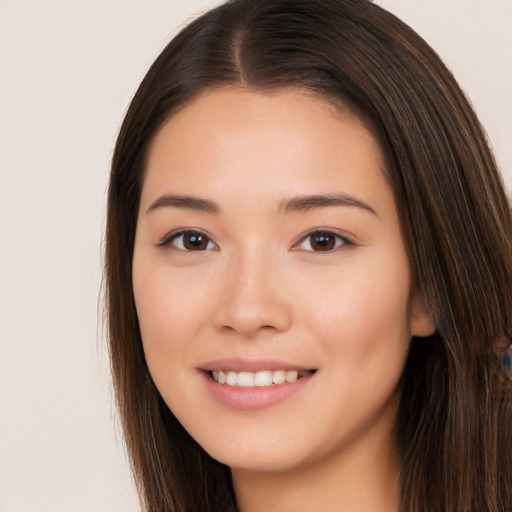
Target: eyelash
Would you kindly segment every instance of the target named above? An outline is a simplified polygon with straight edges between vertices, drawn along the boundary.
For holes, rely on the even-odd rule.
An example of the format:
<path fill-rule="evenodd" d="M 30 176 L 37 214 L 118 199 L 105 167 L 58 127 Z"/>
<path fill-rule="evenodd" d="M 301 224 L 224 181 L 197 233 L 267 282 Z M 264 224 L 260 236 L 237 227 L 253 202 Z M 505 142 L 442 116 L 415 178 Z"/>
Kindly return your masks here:
<path fill-rule="evenodd" d="M 342 248 L 343 246 L 348 247 L 353 247 L 357 244 L 352 240 L 333 231 L 324 229 L 320 229 L 308 233 L 293 245 L 293 249 L 301 250 L 306 250 L 311 252 L 324 253 L 333 252 Z M 334 246 L 328 248 L 324 250 L 314 250 L 311 245 L 313 237 L 315 237 L 333 240 L 334 238 Z M 303 249 L 305 248 L 300 246 L 309 240 L 309 245 L 312 249 Z M 328 244 L 329 240 L 322 242 Z"/>
<path fill-rule="evenodd" d="M 352 247 L 356 245 L 354 241 L 333 231 L 327 230 L 315 230 L 304 236 L 291 247 L 295 250 L 305 250 L 311 252 L 324 253 L 333 252 L 345 246 Z M 181 230 L 183 231 L 174 232 L 167 235 L 156 245 L 159 247 L 165 247 L 171 245 L 178 250 L 186 252 L 191 252 L 217 249 L 218 247 L 208 235 L 198 230 Z M 317 243 L 328 245 L 334 240 L 334 245 L 324 250 L 317 250 L 313 249 L 312 242 L 313 237 L 325 240 Z M 184 241 L 186 235 L 190 237 L 189 241 L 195 237 L 202 240 L 203 245 L 199 242 L 195 249 L 187 248 Z M 306 249 L 300 246 L 309 240 L 310 249 Z M 180 240 L 179 245 L 176 242 Z"/>
<path fill-rule="evenodd" d="M 204 247 L 197 249 L 199 251 L 209 250 L 217 248 L 217 245 L 213 242 L 209 236 L 202 232 L 197 230 L 181 230 L 183 231 L 174 232 L 167 235 L 158 243 L 158 247 L 165 247 L 173 244 L 175 249 L 187 252 L 194 252 L 194 249 L 187 249 L 184 244 L 184 237 L 188 235 L 190 238 L 195 237 L 200 238 L 205 240 L 206 244 Z M 176 241 L 181 239 L 181 247 L 177 246 Z M 209 246 L 213 244 L 213 247 Z"/>

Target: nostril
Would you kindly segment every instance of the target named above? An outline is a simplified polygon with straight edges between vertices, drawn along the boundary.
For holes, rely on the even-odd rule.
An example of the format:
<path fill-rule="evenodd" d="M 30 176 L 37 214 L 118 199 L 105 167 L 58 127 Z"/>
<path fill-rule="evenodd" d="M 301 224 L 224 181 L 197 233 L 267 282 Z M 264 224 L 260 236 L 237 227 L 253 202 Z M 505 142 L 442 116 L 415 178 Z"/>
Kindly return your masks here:
<path fill-rule="evenodd" d="M 219 330 L 227 334 L 235 332 L 243 336 L 250 338 L 263 333 L 270 334 L 287 330 L 291 324 L 291 313 L 286 305 L 268 301 L 242 303 L 241 301 L 237 301 L 231 304 L 225 304 L 218 307 L 214 312 L 212 317 L 212 321 L 217 330 Z"/>

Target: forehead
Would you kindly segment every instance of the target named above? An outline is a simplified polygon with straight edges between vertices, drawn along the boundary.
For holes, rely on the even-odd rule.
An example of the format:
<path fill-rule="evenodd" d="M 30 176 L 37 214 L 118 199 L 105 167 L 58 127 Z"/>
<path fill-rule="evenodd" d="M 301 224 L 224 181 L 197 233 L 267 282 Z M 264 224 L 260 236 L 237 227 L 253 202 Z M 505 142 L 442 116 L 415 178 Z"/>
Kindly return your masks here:
<path fill-rule="evenodd" d="M 325 193 L 341 187 L 339 192 L 364 193 L 369 192 L 377 198 L 387 186 L 384 178 L 382 154 L 376 139 L 362 121 L 348 110 L 343 110 L 305 90 L 288 89 L 267 93 L 236 87 L 227 87 L 203 93 L 172 116 L 157 133 L 149 148 L 142 200 L 143 204 L 157 193 L 215 193 L 238 190 L 248 195 L 271 194 L 278 196 L 311 193 Z"/>

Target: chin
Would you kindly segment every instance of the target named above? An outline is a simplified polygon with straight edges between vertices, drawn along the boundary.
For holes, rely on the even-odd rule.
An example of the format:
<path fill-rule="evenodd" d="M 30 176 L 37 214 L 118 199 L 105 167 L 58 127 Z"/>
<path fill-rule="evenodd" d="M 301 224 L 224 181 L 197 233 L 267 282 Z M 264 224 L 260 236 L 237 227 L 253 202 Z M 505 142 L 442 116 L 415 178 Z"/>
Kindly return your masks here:
<path fill-rule="evenodd" d="M 237 442 L 231 442 L 228 435 L 223 443 L 202 444 L 203 449 L 213 458 L 219 462 L 228 466 L 233 469 L 255 472 L 286 472 L 313 461 L 314 456 L 305 449 L 299 450 L 296 444 L 289 445 L 285 442 L 281 442 L 278 446 L 267 442 L 253 443 L 246 443 L 243 447 Z"/>

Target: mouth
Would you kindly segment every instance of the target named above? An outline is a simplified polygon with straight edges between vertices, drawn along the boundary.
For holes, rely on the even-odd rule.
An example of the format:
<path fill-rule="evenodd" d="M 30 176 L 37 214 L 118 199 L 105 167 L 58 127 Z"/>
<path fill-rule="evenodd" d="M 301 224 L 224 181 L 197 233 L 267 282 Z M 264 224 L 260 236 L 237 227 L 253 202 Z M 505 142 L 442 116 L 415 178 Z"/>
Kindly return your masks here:
<path fill-rule="evenodd" d="M 269 359 L 261 359 L 255 360 L 231 358 L 209 362 L 198 368 L 203 377 L 206 389 L 214 399 L 224 406 L 232 410 L 257 411 L 276 406 L 281 403 L 292 399 L 292 396 L 303 396 L 304 389 L 311 389 L 312 376 L 318 372 L 318 368 L 312 369 L 288 361 Z"/>
<path fill-rule="evenodd" d="M 253 388 L 260 387 L 272 387 L 281 386 L 285 384 L 291 384 L 303 378 L 314 374 L 316 370 L 283 370 L 262 370 L 254 372 L 249 371 L 217 370 L 207 372 L 211 379 L 219 384 L 234 387 Z"/>

